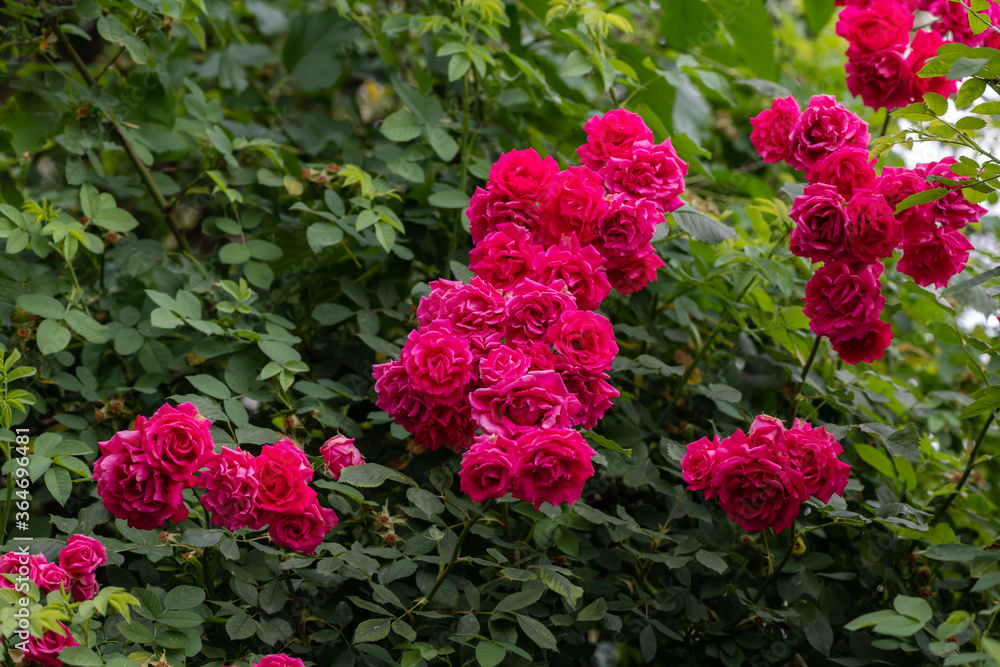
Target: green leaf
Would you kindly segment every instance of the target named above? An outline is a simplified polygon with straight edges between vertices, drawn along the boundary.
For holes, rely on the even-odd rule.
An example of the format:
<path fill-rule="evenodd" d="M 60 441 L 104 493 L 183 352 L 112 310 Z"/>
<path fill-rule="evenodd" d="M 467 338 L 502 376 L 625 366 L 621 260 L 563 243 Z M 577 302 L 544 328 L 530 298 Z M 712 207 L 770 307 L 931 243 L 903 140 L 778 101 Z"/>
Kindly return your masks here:
<path fill-rule="evenodd" d="M 587 430 L 580 433 L 588 440 L 600 446 L 623 454 L 627 456 L 632 456 L 632 450 L 621 447 L 618 443 L 592 431 Z"/>
<path fill-rule="evenodd" d="M 318 12 L 299 11 L 292 13 L 288 26 L 288 33 L 282 53 L 282 63 L 289 74 L 293 88 L 305 91 L 318 91 L 330 87 L 340 79 L 343 70 L 338 56 L 343 53 L 346 46 L 352 43 L 351 35 L 353 28 L 351 22 L 341 17 L 336 9 L 331 8 Z"/>
<path fill-rule="evenodd" d="M 60 506 L 64 506 L 72 491 L 72 480 L 68 470 L 61 467 L 50 467 L 44 474 L 44 480 L 46 487 Z"/>
<path fill-rule="evenodd" d="M 1000 101 L 989 101 L 977 105 L 971 109 L 972 113 L 987 115 L 1000 115 Z"/>
<path fill-rule="evenodd" d="M 340 483 L 363 488 L 371 488 L 381 486 L 387 479 L 415 486 L 413 481 L 398 471 L 373 463 L 366 463 L 362 465 L 347 467 L 341 472 Z"/>
<path fill-rule="evenodd" d="M 248 247 L 240 243 L 232 242 L 222 247 L 219 253 L 219 260 L 224 263 L 229 264 L 241 264 L 246 262 L 251 259 L 251 253 Z"/>
<path fill-rule="evenodd" d="M 379 127 L 379 132 L 388 139 L 395 142 L 405 142 L 415 139 L 421 135 L 421 130 L 416 121 L 412 113 L 406 109 L 401 109 L 387 116 Z"/>
<path fill-rule="evenodd" d="M 965 78 L 976 74 L 989 62 L 989 58 L 978 58 L 960 57 L 952 63 L 947 75 L 947 80 L 953 81 Z M 963 104 L 957 104 L 957 106 L 966 106 L 969 102 Z M 979 98 L 977 94 L 973 99 Z"/>
<path fill-rule="evenodd" d="M 229 399 L 232 394 L 228 387 L 218 379 L 208 375 L 202 374 L 189 376 L 186 378 L 199 392 L 220 400 Z"/>
<path fill-rule="evenodd" d="M 725 572 L 728 568 L 728 566 L 724 559 L 723 559 L 714 553 L 700 548 L 695 555 L 696 560 L 707 567 L 721 574 Z"/>
<path fill-rule="evenodd" d="M 835 0 L 804 0 L 805 4 L 805 12 L 808 26 L 812 32 L 818 35 L 829 21 L 834 12 Z"/>
<path fill-rule="evenodd" d="M 873 632 L 898 637 L 909 637 L 915 634 L 922 629 L 925 623 L 902 615 L 893 615 L 878 622 L 873 628 Z"/>
<path fill-rule="evenodd" d="M 948 103 L 946 98 L 936 93 L 929 92 L 929 93 L 924 94 L 923 99 L 928 108 L 936 115 L 940 116 L 946 113 L 948 109 Z"/>
<path fill-rule="evenodd" d="M 344 233 L 340 227 L 330 223 L 321 222 L 310 225 L 307 231 L 307 240 L 311 250 L 315 253 L 319 253 L 323 248 L 338 244 L 342 241 Z"/>
<path fill-rule="evenodd" d="M 353 639 L 353 643 L 367 643 L 381 640 L 388 636 L 390 630 L 391 618 L 380 618 L 378 619 L 369 619 L 361 622 L 356 628 Z"/>
<path fill-rule="evenodd" d="M 44 318 L 55 320 L 62 320 L 66 312 L 66 308 L 57 300 L 52 297 L 41 294 L 26 294 L 17 297 L 16 302 L 17 306 L 34 315 Z"/>
<path fill-rule="evenodd" d="M 520 614 L 516 614 L 518 624 L 527 636 L 536 644 L 541 648 L 551 650 L 557 649 L 557 643 L 555 638 L 549 629 L 536 619 Z"/>
<path fill-rule="evenodd" d="M 425 134 L 433 149 L 440 159 L 445 162 L 451 162 L 456 156 L 459 150 L 458 144 L 445 129 L 439 126 L 430 127 L 428 125 L 425 129 Z"/>
<path fill-rule="evenodd" d="M 940 199 L 949 192 L 948 188 L 938 188 L 933 188 L 916 193 L 907 197 L 896 206 L 894 213 L 898 214 L 914 206 L 931 202 Z"/>
<path fill-rule="evenodd" d="M 866 627 L 872 626 L 883 620 L 888 618 L 897 617 L 897 613 L 891 610 L 882 610 L 865 614 L 851 621 L 844 626 L 845 630 L 856 631 Z"/>
<path fill-rule="evenodd" d="M 755 75 L 768 80 L 775 80 L 777 73 L 772 19 L 763 3 L 740 0 L 713 0 L 707 4 L 718 15 L 726 30 L 732 38 L 739 55 Z"/>
<path fill-rule="evenodd" d="M 399 347 L 379 337 L 363 333 L 358 333 L 357 336 L 369 347 L 373 350 L 387 357 L 398 358 L 401 352 Z"/>
<path fill-rule="evenodd" d="M 46 319 L 41 322 L 36 333 L 36 340 L 39 350 L 42 354 L 49 355 L 54 354 L 64 349 L 71 341 L 71 332 L 54 320 Z"/>
<path fill-rule="evenodd" d="M 511 594 L 499 601 L 493 612 L 515 611 L 526 607 L 538 601 L 547 589 L 543 587 L 537 587 Z"/>
<path fill-rule="evenodd" d="M 126 356 L 133 354 L 140 349 L 145 341 L 142 335 L 135 329 L 131 327 L 125 327 L 117 331 L 114 337 L 114 349 L 119 355 Z"/>
<path fill-rule="evenodd" d="M 492 641 L 486 640 L 480 640 L 476 647 L 476 658 L 479 663 L 480 667 L 495 667 L 503 662 L 507 652 L 505 648 Z"/>
<path fill-rule="evenodd" d="M 89 315 L 79 310 L 71 310 L 65 315 L 65 320 L 69 327 L 88 341 L 92 343 L 102 344 L 108 342 L 111 338 L 111 333 L 108 327 L 99 323 Z"/>
<path fill-rule="evenodd" d="M 100 656 L 87 646 L 74 646 L 63 649 L 58 656 L 59 660 L 68 665 L 76 667 L 101 667 L 104 663 Z"/>
<path fill-rule="evenodd" d="M 238 613 L 228 619 L 225 624 L 225 629 L 232 640 L 246 639 L 254 635 L 257 630 L 257 625 L 251 617 L 244 613 Z"/>
<path fill-rule="evenodd" d="M 902 595 L 897 595 L 893 602 L 894 609 L 899 613 L 911 618 L 924 624 L 931 620 L 933 616 L 933 610 L 929 603 L 922 598 Z"/>
<path fill-rule="evenodd" d="M 576 604 L 583 595 L 584 589 L 573 584 L 564 575 L 543 568 L 540 573 L 541 580 L 549 589 L 563 597 L 571 607 L 575 607 Z"/>
<path fill-rule="evenodd" d="M 736 236 L 735 230 L 703 214 L 688 206 L 684 206 L 672 213 L 673 219 L 681 229 L 696 239 L 705 243 L 716 244 Z"/>
<path fill-rule="evenodd" d="M 467 209 L 470 201 L 469 196 L 463 191 L 453 188 L 436 191 L 428 197 L 428 203 L 433 206 L 449 209 Z"/>
<path fill-rule="evenodd" d="M 186 585 L 179 585 L 171 588 L 167 593 L 164 599 L 165 608 L 178 610 L 189 609 L 197 606 L 205 600 L 205 594 L 204 590 L 198 587 Z"/>
<path fill-rule="evenodd" d="M 947 544 L 937 544 L 928 548 L 924 555 L 928 558 L 948 562 L 970 562 L 976 557 L 984 553 L 981 548 L 970 545 L 958 543 L 951 543 Z"/>
<path fill-rule="evenodd" d="M 314 319 L 322 325 L 327 326 L 332 326 L 347 319 L 353 315 L 355 312 L 339 304 L 326 303 L 317 305 L 313 311 L 312 315 Z"/>
<path fill-rule="evenodd" d="M 607 613 L 607 603 L 602 597 L 583 608 L 577 615 L 577 621 L 590 622 L 594 622 L 602 620 Z"/>

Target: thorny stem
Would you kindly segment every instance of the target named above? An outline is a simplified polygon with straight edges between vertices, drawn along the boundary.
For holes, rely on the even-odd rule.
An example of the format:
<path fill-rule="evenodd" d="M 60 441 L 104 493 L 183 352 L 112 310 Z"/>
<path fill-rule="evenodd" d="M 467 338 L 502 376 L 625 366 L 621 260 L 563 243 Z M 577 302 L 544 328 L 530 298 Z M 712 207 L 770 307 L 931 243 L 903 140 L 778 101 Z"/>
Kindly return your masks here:
<path fill-rule="evenodd" d="M 484 516 L 489 503 L 482 508 L 483 512 L 474 518 L 469 517 L 466 521 L 462 531 L 458 537 L 452 552 L 451 558 L 447 565 L 442 569 L 428 594 L 419 600 L 411 609 L 406 612 L 408 614 L 422 604 L 429 603 L 433 598 L 456 563 L 460 555 L 462 545 L 470 532 L 473 526 Z"/>
<path fill-rule="evenodd" d="M 952 503 L 961 491 L 973 469 L 978 453 L 988 431 L 994 420 L 996 415 L 996 411 L 991 411 L 981 430 L 977 440 L 969 455 L 967 465 L 954 490 L 935 513 L 930 523 L 936 523 L 946 512 Z"/>

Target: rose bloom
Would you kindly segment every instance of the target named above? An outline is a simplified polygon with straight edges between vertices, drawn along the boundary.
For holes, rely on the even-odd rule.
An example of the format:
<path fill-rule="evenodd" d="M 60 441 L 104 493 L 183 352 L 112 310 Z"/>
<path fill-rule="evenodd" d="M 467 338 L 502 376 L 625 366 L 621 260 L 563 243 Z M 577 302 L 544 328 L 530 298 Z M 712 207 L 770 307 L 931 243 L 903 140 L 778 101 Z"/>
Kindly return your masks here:
<path fill-rule="evenodd" d="M 914 17 L 911 8 L 894 0 L 875 0 L 867 8 L 849 7 L 840 12 L 835 32 L 849 42 L 848 57 L 853 58 L 869 53 L 896 47 L 904 50 L 909 41 L 909 32 L 913 25 Z"/>
<path fill-rule="evenodd" d="M 914 73 L 900 51 L 887 49 L 848 59 L 846 66 L 848 90 L 854 95 L 861 97 L 865 105 L 874 109 L 884 107 L 891 110 L 908 105 L 913 99 L 915 84 Z"/>
<path fill-rule="evenodd" d="M 615 109 L 604 114 L 592 117 L 582 126 L 587 135 L 587 142 L 576 150 L 582 165 L 597 172 L 610 158 L 619 157 L 626 152 L 638 141 L 646 141 L 652 143 L 654 139 L 653 134 L 638 114 L 621 109 Z"/>
<path fill-rule="evenodd" d="M 835 186 L 822 184 L 813 184 L 806 187 L 803 194 L 794 199 L 789 215 L 796 224 L 789 237 L 789 246 L 792 253 L 800 257 L 808 258 L 813 262 L 824 262 L 842 260 L 850 257 L 847 245 L 846 229 L 847 225 L 846 203 Z"/>
<path fill-rule="evenodd" d="M 934 30 L 941 34 L 951 32 L 953 41 L 973 47 L 982 46 L 991 29 L 977 35 L 971 29 L 968 16 L 968 10 L 963 3 L 950 0 L 930 0 L 925 9 L 940 19 L 933 26 Z M 998 8 L 996 2 L 990 2 L 989 6 L 985 11 L 990 18 L 991 25 L 998 25 Z"/>
<path fill-rule="evenodd" d="M 130 527 L 143 530 L 159 529 L 168 519 L 180 521 L 187 517 L 189 511 L 183 501 L 183 492 L 187 479 L 183 481 L 134 458 L 143 439 L 141 431 L 119 431 L 108 441 L 99 443 L 101 455 L 94 464 L 93 478 L 96 483 L 98 493 L 109 513 L 126 521 Z M 143 424 L 137 419 L 137 427 L 142 428 Z"/>
<path fill-rule="evenodd" d="M 751 446 L 747 437 L 740 431 L 736 431 L 740 436 L 725 440 L 716 454 L 717 461 L 712 474 L 712 486 L 717 492 L 719 504 L 729 517 L 746 531 L 758 531 L 772 528 L 779 533 L 792 526 L 798 515 L 802 503 L 808 496 L 801 473 L 788 466 L 785 452 L 766 446 Z"/>
<path fill-rule="evenodd" d="M 664 142 L 656 145 L 649 141 L 640 141 L 635 143 L 621 156 L 609 158 L 607 164 L 601 168 L 599 173 L 604 177 L 604 182 L 611 193 L 623 193 L 637 199 L 648 199 L 662 212 L 667 213 L 677 209 L 684 204 L 678 196 L 684 192 L 684 178 L 687 174 L 688 164 L 679 158 L 669 139 Z"/>
<path fill-rule="evenodd" d="M 269 537 L 276 544 L 290 548 L 300 553 L 313 555 L 325 536 L 338 524 L 338 518 L 334 510 L 320 506 L 315 497 L 313 502 L 298 512 L 280 512 L 275 514 L 269 526 Z"/>
<path fill-rule="evenodd" d="M 542 247 L 533 242 L 530 234 L 522 228 L 508 222 L 499 226 L 471 249 L 469 267 L 477 277 L 500 289 L 508 289 L 521 280 L 527 278 L 536 279 L 532 267 L 535 256 L 542 251 Z"/>
<path fill-rule="evenodd" d="M 37 663 L 43 667 L 59 667 L 65 664 L 58 656 L 61 651 L 66 648 L 80 645 L 64 624 L 60 622 L 58 632 L 51 630 L 46 630 L 41 638 L 30 635 L 26 642 L 23 656 L 30 662 Z"/>
<path fill-rule="evenodd" d="M 574 503 L 581 495 L 584 483 L 595 473 L 591 459 L 595 452 L 585 441 L 580 433 L 574 430 L 559 428 L 541 428 L 529 432 L 517 439 L 518 459 L 515 467 L 518 473 L 515 479 L 514 496 L 533 504 L 538 510 L 545 501 L 556 507 L 563 502 Z"/>
<path fill-rule="evenodd" d="M 472 420 L 471 408 L 467 397 L 463 396 L 460 402 L 452 404 L 435 403 L 428 406 L 419 423 L 413 432 L 416 443 L 431 450 L 437 450 L 443 443 L 451 446 L 456 452 L 460 453 L 471 446 L 475 432 L 475 424 Z"/>
<path fill-rule="evenodd" d="M 392 417 L 396 424 L 410 432 L 414 432 L 427 408 L 421 400 L 410 388 L 409 378 L 403 362 L 399 360 L 392 360 L 386 363 L 373 366 L 372 375 L 375 380 L 375 387 L 378 397 L 375 405 Z"/>
<path fill-rule="evenodd" d="M 793 427 L 786 432 L 785 441 L 789 456 L 795 468 L 802 473 L 805 492 L 824 503 L 828 503 L 834 494 L 842 495 L 846 487 L 850 474 L 851 466 L 839 460 L 838 456 L 843 453 L 843 449 L 837 440 L 822 427 L 813 428 L 811 424 L 796 419 Z"/>
<path fill-rule="evenodd" d="M 446 321 L 438 320 L 422 330 L 418 329 L 411 331 L 401 353 L 401 360 L 405 366 L 411 389 L 435 403 L 453 403 L 461 400 L 465 388 L 473 378 L 473 356 L 468 342 L 455 335 Z"/>
<path fill-rule="evenodd" d="M 99 567 L 106 565 L 108 561 L 106 547 L 99 541 L 91 537 L 80 534 L 75 534 L 68 537 L 67 546 L 62 548 L 59 554 L 60 565 L 71 575 L 77 575 L 93 573 Z"/>
<path fill-rule="evenodd" d="M 99 586 L 94 573 L 89 573 L 76 576 L 72 581 L 71 586 L 71 591 L 73 599 L 78 602 L 92 599 L 99 593 Z"/>
<path fill-rule="evenodd" d="M 613 399 L 619 396 L 619 392 L 608 382 L 609 376 L 605 374 L 588 371 L 584 369 L 571 370 L 560 368 L 561 377 L 567 389 L 580 403 L 580 407 L 571 417 L 571 425 L 581 427 L 585 429 L 593 429 L 613 403 Z"/>
<path fill-rule="evenodd" d="M 287 437 L 271 445 L 265 445 L 255 460 L 258 505 L 262 510 L 293 514 L 301 513 L 316 502 L 317 494 L 308 484 L 312 481 L 313 473 L 306 455 Z"/>
<path fill-rule="evenodd" d="M 882 258 L 891 256 L 893 251 L 902 239 L 902 226 L 893 215 L 893 210 L 888 206 L 883 197 L 869 190 L 857 190 L 846 207 L 847 219 L 846 235 L 850 252 L 855 258 L 867 264 L 872 264 Z"/>
<path fill-rule="evenodd" d="M 534 371 L 498 384 L 485 386 L 472 392 L 469 397 L 472 418 L 485 433 L 513 437 L 542 428 L 566 428 L 570 426 L 572 417 L 580 408 L 580 401 L 568 391 L 559 373 L 552 371 Z"/>
<path fill-rule="evenodd" d="M 450 280 L 439 278 L 429 283 L 430 293 L 419 300 L 416 311 L 419 327 L 427 327 L 437 320 L 446 318 L 443 303 L 445 299 L 451 292 L 460 288 L 465 284 L 460 281 Z"/>
<path fill-rule="evenodd" d="M 523 228 L 538 242 L 549 242 L 552 238 L 542 220 L 542 213 L 540 205 L 532 201 L 512 200 L 502 193 L 496 193 L 478 187 L 471 198 L 467 214 L 470 221 L 470 232 L 474 243 L 479 243 L 490 233 L 504 224 L 511 224 Z"/>
<path fill-rule="evenodd" d="M 255 667 L 305 667 L 303 661 L 298 658 L 291 657 L 285 654 L 271 654 L 273 655 L 263 656 L 260 662 L 256 663 Z"/>
<path fill-rule="evenodd" d="M 680 464 L 682 472 L 682 478 L 687 485 L 687 489 L 693 491 L 704 490 L 706 498 L 712 498 L 716 493 L 711 484 L 713 473 L 718 460 L 717 455 L 722 442 L 717 435 L 711 440 L 704 437 L 687 445 L 685 454 L 682 458 Z"/>
<path fill-rule="evenodd" d="M 903 167 L 884 167 L 874 187 L 874 191 L 885 198 L 887 205 L 892 209 L 897 220 L 901 223 L 903 238 L 911 238 L 931 231 L 935 228 L 934 211 L 930 204 L 917 205 L 895 214 L 896 206 L 906 198 L 918 192 L 930 189 L 925 179 L 913 170 Z"/>
<path fill-rule="evenodd" d="M 556 359 L 548 344 L 535 343 L 523 345 L 504 345 L 491 351 L 480 363 L 479 367 L 480 377 L 484 383 L 493 384 L 509 379 L 520 377 L 529 372 L 537 370 L 555 370 Z"/>
<path fill-rule="evenodd" d="M 859 337 L 851 338 L 831 338 L 832 347 L 845 362 L 854 365 L 860 363 L 871 363 L 882 358 L 891 343 L 893 337 L 890 324 L 878 319 L 867 332 Z"/>
<path fill-rule="evenodd" d="M 856 147 L 867 148 L 871 139 L 867 124 L 859 117 L 838 104 L 832 95 L 819 95 L 812 97 L 809 103 L 796 120 L 790 140 L 791 152 L 787 159 L 788 164 L 794 168 L 805 171 L 812 167 L 818 160 L 845 147 Z"/>
<path fill-rule="evenodd" d="M 564 312 L 560 317 L 548 330 L 547 338 L 561 357 L 558 363 L 598 372 L 608 369 L 618 352 L 618 348 L 611 323 L 607 318 L 594 312 L 578 310 Z"/>
<path fill-rule="evenodd" d="M 869 159 L 869 151 L 863 148 L 851 147 L 841 149 L 822 158 L 814 164 L 807 174 L 807 180 L 811 183 L 819 183 L 831 185 L 836 187 L 841 196 L 849 200 L 856 189 L 873 189 L 877 177 L 873 167 L 875 160 Z"/>
<path fill-rule="evenodd" d="M 515 480 L 519 476 L 516 466 L 518 458 L 515 441 L 501 435 L 494 434 L 477 436 L 471 448 L 463 454 L 459 475 L 461 488 L 473 502 L 482 502 L 489 499 L 500 498 L 514 489 Z"/>
<path fill-rule="evenodd" d="M 575 298 L 565 289 L 565 283 L 558 281 L 549 285 L 544 285 L 531 280 L 524 280 L 513 287 L 505 306 L 505 335 L 507 342 L 516 344 L 529 343 L 543 340 L 550 325 L 558 320 L 562 312 L 576 309 Z"/>
<path fill-rule="evenodd" d="M 501 155 L 491 167 L 487 187 L 491 192 L 500 193 L 513 200 L 539 201 L 548 189 L 550 181 L 559 173 L 559 167 L 551 155 L 542 159 L 533 148 L 514 150 Z"/>
<path fill-rule="evenodd" d="M 862 267 L 857 264 L 834 262 L 817 269 L 813 276 L 806 284 L 804 313 L 810 318 L 810 328 L 816 335 L 834 338 L 850 338 L 860 336 L 867 332 L 878 319 L 886 299 L 881 293 L 879 281 L 883 266 L 878 263 Z"/>
<path fill-rule="evenodd" d="M 69 592 L 71 591 L 72 578 L 69 572 L 56 563 L 48 563 L 43 555 L 40 554 L 33 556 L 39 563 L 37 584 L 42 592 L 46 593 L 58 590 L 62 588 Z"/>
<path fill-rule="evenodd" d="M 915 75 L 919 72 L 929 59 L 937 55 L 938 51 L 943 44 L 949 43 L 938 34 L 931 31 L 916 31 L 913 36 L 910 46 L 910 52 L 906 60 L 909 67 Z M 914 97 L 921 99 L 926 93 L 931 92 L 947 97 L 957 92 L 957 81 L 949 81 L 946 76 L 923 78 L 919 76 L 914 76 L 913 82 L 914 88 Z"/>
<path fill-rule="evenodd" d="M 440 317 L 449 323 L 451 333 L 467 341 L 474 357 L 480 356 L 489 350 L 499 346 L 502 340 L 505 305 L 502 293 L 493 286 L 481 279 L 474 277 L 469 284 L 462 284 L 442 295 Z M 432 323 L 425 326 L 429 331 L 432 327 Z"/>
<path fill-rule="evenodd" d="M 575 299 L 577 307 L 583 310 L 591 310 L 598 307 L 603 300 L 610 294 L 611 286 L 606 275 L 605 260 L 596 248 L 590 245 L 581 248 L 576 236 L 564 237 L 560 245 L 551 247 L 536 256 L 532 267 L 536 275 L 535 280 L 542 284 L 552 284 L 561 279 Z"/>
<path fill-rule="evenodd" d="M 646 286 L 649 282 L 657 280 L 657 270 L 666 264 L 650 243 L 646 243 L 645 247 L 639 249 L 633 254 L 613 257 L 608 260 L 607 269 L 608 279 L 611 285 L 618 293 L 623 295 L 637 292 Z"/>
<path fill-rule="evenodd" d="M 753 145 L 765 162 L 770 163 L 782 162 L 790 157 L 792 146 L 791 135 L 801 111 L 798 102 L 791 96 L 784 98 L 775 98 L 771 106 L 750 120 L 753 129 L 750 137 Z"/>
<path fill-rule="evenodd" d="M 258 496 L 260 484 L 257 478 L 257 465 L 254 457 L 247 452 L 237 448 L 223 447 L 220 453 L 214 454 L 207 464 L 207 469 L 200 473 L 198 479 L 198 487 L 207 490 L 200 498 L 201 503 L 210 514 L 210 522 L 232 531 L 248 528 L 258 531 L 269 519 L 268 512 L 260 507 Z"/>
<path fill-rule="evenodd" d="M 608 203 L 605 199 L 604 181 L 600 175 L 584 167 L 569 167 L 554 178 L 543 207 L 542 218 L 550 240 L 556 242 L 563 236 L 575 234 L 581 244 L 588 244 L 595 238 L 598 222 L 608 213 Z M 541 239 L 536 234 L 535 241 L 549 246 L 547 239 Z"/>
<path fill-rule="evenodd" d="M 751 441 L 755 446 L 762 445 L 781 447 L 783 446 L 783 437 L 786 430 L 782 421 L 775 417 L 762 414 L 756 417 L 748 432 Z"/>
<path fill-rule="evenodd" d="M 986 209 L 980 205 L 969 202 L 964 196 L 961 190 L 956 189 L 949 192 L 943 197 L 933 202 L 928 203 L 928 207 L 932 210 L 937 221 L 955 230 L 960 230 L 968 224 L 978 222 L 982 216 L 986 213 Z M 918 164 L 914 170 L 917 175 L 925 179 L 935 176 L 958 181 L 971 180 L 966 177 L 959 177 L 951 170 L 951 165 L 957 162 L 956 158 L 949 156 L 937 162 Z M 935 183 L 933 187 L 945 187 L 946 183 Z"/>
<path fill-rule="evenodd" d="M 143 432 L 142 456 L 135 457 L 147 463 L 152 467 L 177 478 L 182 478 L 192 474 L 200 469 L 209 453 L 213 450 L 213 441 L 209 430 L 211 422 L 199 414 L 197 409 L 192 403 L 183 403 L 174 408 L 165 404 L 148 420 L 140 416 L 136 418 L 136 429 Z"/>
<path fill-rule="evenodd" d="M 8 552 L 0 557 L 0 588 L 15 588 L 16 584 L 3 575 L 9 574 L 18 577 L 22 576 L 21 568 L 26 568 L 25 576 L 37 585 L 40 578 L 40 570 L 47 561 L 44 558 L 40 561 L 30 555 L 12 552 Z"/>
<path fill-rule="evenodd" d="M 605 256 L 624 256 L 631 255 L 648 246 L 655 233 L 656 225 L 664 220 L 664 216 L 649 199 L 633 199 L 627 195 L 619 193 L 609 197 L 609 213 L 599 223 L 594 244 Z"/>
<path fill-rule="evenodd" d="M 355 440 L 338 434 L 326 441 L 320 450 L 329 475 L 338 481 L 343 468 L 364 464 L 364 460 L 360 452 L 355 445 Z"/>
<path fill-rule="evenodd" d="M 913 278 L 918 285 L 925 287 L 934 284 L 940 288 L 945 288 L 951 278 L 963 270 L 968 261 L 969 251 L 974 248 L 966 236 L 960 232 L 947 227 L 940 227 L 924 234 L 906 239 L 901 246 L 903 254 L 897 265 L 899 271 Z"/>

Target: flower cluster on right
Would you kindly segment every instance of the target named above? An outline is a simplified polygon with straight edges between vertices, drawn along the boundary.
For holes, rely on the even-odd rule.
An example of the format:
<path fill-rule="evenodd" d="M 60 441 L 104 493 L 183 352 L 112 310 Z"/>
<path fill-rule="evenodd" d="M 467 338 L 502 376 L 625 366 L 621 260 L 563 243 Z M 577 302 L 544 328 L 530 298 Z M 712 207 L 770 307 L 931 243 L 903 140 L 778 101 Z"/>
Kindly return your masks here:
<path fill-rule="evenodd" d="M 767 415 L 758 415 L 746 434 L 741 430 L 722 440 L 717 436 L 710 440 L 704 437 L 688 445 L 681 463 L 682 474 L 688 490 L 704 492 L 706 499 L 715 498 L 728 516 L 746 531 L 758 531 L 772 528 L 779 533 L 792 526 L 803 503 L 811 496 L 827 504 L 833 495 L 842 495 L 849 479 L 851 467 L 838 458 L 843 452 L 841 445 L 824 427 L 815 428 L 810 424 L 796 419 L 791 429 L 786 429 L 781 420 Z"/>
<path fill-rule="evenodd" d="M 886 166 L 878 176 L 867 149 L 870 137 L 866 123 L 827 94 L 813 97 L 803 111 L 792 97 L 776 99 L 771 107 L 752 119 L 752 142 L 765 162 L 786 161 L 790 166 L 805 171 L 808 184 L 803 194 L 795 199 L 789 216 L 797 223 L 789 238 L 791 252 L 815 263 L 823 263 L 806 285 L 805 308 L 813 333 L 828 337 L 837 353 L 848 363 L 871 362 L 882 358 L 892 339 L 891 326 L 880 319 L 885 300 L 881 293 L 882 260 L 890 257 L 897 248 L 903 252 L 896 268 L 919 284 L 943 286 L 966 266 L 972 245 L 960 229 L 978 220 L 987 210 L 966 200 L 959 187 L 935 201 L 910 207 L 896 214 L 895 209 L 906 197 L 931 188 L 928 178 L 959 182 L 965 180 L 951 171 L 955 158 L 919 165 L 914 169 Z"/>

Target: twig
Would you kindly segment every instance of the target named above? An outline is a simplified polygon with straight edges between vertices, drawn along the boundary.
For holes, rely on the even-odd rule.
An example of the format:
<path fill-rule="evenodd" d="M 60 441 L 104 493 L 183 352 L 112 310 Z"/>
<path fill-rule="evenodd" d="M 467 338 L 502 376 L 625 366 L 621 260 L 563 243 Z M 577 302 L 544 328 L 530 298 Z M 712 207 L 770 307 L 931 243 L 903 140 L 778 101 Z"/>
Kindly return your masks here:
<path fill-rule="evenodd" d="M 822 336 L 817 336 L 809 356 L 803 368 L 801 375 L 801 379 L 796 389 L 793 399 L 793 404 L 791 416 L 791 420 L 793 423 L 796 417 L 802 391 L 805 385 L 807 376 L 816 357 L 823 338 Z"/>
<path fill-rule="evenodd" d="M 970 454 L 965 470 L 956 485 L 955 489 L 947 498 L 931 519 L 931 523 L 935 523 L 943 516 L 959 493 L 966 482 L 974 466 L 977 455 L 988 431 L 994 420 L 996 415 L 995 411 L 991 411 Z"/>

